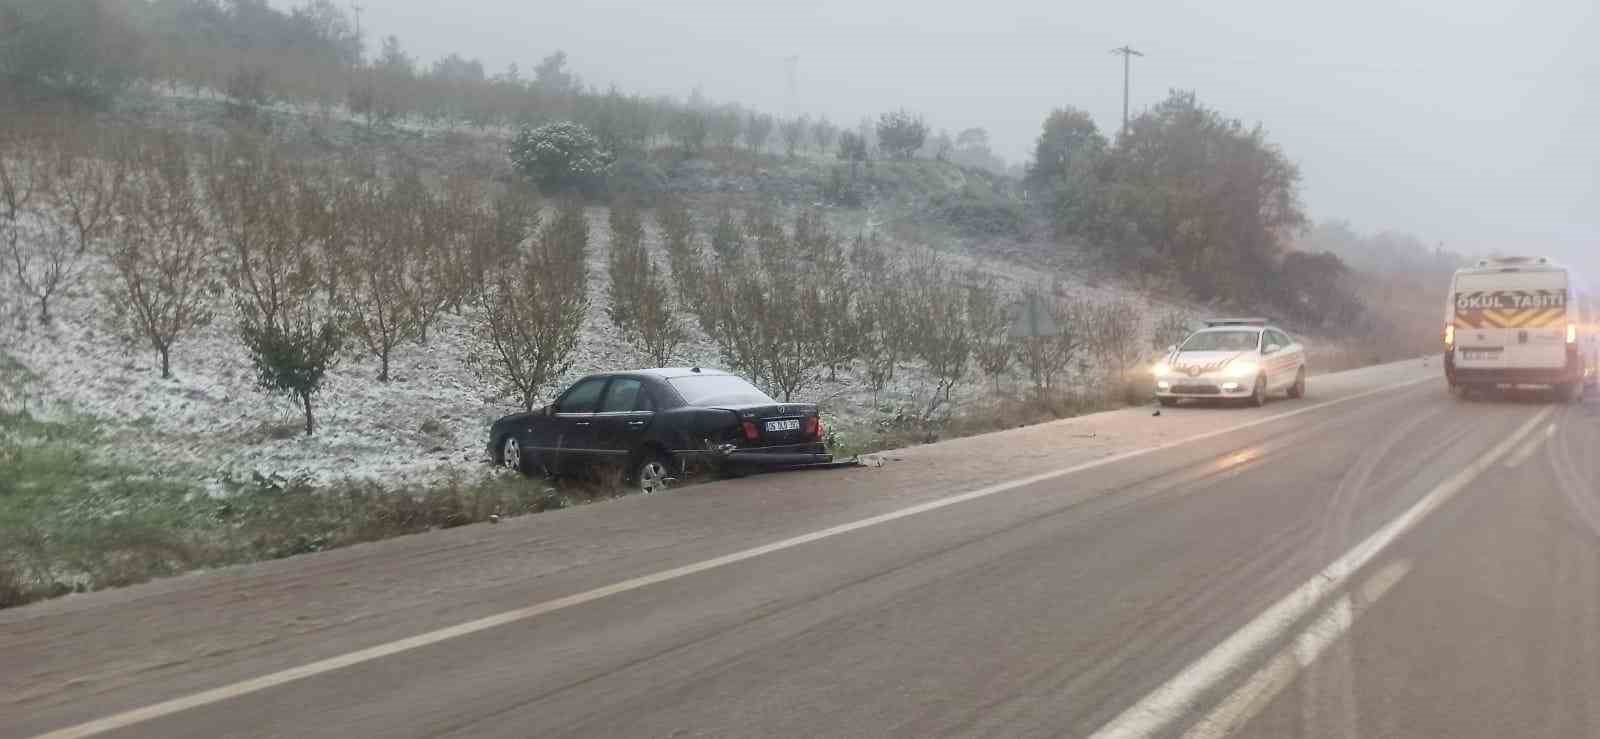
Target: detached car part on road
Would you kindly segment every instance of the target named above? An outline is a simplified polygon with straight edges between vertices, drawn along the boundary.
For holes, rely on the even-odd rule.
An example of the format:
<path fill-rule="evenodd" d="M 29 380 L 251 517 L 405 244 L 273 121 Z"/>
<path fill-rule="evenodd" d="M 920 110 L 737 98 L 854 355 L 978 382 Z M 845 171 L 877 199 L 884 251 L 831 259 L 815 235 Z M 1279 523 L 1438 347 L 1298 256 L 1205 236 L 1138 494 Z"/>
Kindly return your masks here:
<path fill-rule="evenodd" d="M 825 430 L 815 404 L 778 402 L 742 378 L 718 370 L 695 368 L 671 368 L 595 374 L 580 379 L 548 406 L 531 412 L 506 415 L 491 426 L 488 452 L 495 463 L 527 475 L 568 474 L 601 465 L 622 466 L 629 482 L 647 492 L 684 473 L 690 465 L 707 465 L 729 470 L 792 467 L 832 462 L 824 443 Z"/>
<path fill-rule="evenodd" d="M 1173 406 L 1183 399 L 1215 400 L 1222 399 L 1247 400 L 1251 405 L 1262 406 L 1270 393 L 1285 392 L 1289 398 L 1299 398 L 1305 394 L 1307 372 L 1304 347 L 1285 332 L 1258 318 L 1207 320 L 1207 327 L 1188 336 L 1181 344 L 1170 347 L 1166 358 L 1153 367 L 1156 397 L 1162 405 Z"/>

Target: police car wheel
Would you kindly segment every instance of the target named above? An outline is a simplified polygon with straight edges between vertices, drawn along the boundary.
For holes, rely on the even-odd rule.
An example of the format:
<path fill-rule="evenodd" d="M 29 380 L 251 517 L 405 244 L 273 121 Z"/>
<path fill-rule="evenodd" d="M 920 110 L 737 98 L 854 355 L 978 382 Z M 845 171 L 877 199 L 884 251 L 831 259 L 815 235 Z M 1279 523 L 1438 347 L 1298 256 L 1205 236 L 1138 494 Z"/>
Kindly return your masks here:
<path fill-rule="evenodd" d="M 1253 407 L 1261 407 L 1265 405 L 1266 401 L 1266 381 L 1264 376 L 1257 376 L 1252 394 L 1249 399 L 1249 404 Z"/>
<path fill-rule="evenodd" d="M 1298 371 L 1294 382 L 1287 391 L 1287 396 L 1292 399 L 1296 399 L 1304 397 L 1305 393 L 1306 379 L 1305 367 L 1301 367 Z"/>

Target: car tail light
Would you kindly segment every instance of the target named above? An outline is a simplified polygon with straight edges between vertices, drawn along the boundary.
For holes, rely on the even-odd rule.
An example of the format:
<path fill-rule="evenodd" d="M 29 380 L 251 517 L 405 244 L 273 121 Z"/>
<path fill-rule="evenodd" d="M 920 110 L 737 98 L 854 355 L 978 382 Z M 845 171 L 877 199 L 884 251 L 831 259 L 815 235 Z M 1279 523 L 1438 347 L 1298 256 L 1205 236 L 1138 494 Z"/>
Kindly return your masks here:
<path fill-rule="evenodd" d="M 822 420 L 819 416 L 806 417 L 802 424 L 802 432 L 807 437 L 820 440 L 824 435 L 824 428 Z"/>
<path fill-rule="evenodd" d="M 1455 335 L 1455 327 L 1453 323 L 1446 325 L 1444 333 L 1444 344 L 1447 346 L 1453 346 Z"/>
<path fill-rule="evenodd" d="M 752 421 L 742 421 L 742 428 L 746 440 L 753 441 L 759 440 L 760 436 L 759 430 L 756 424 Z"/>
<path fill-rule="evenodd" d="M 1577 324 L 1567 324 L 1566 341 L 1569 344 L 1577 344 Z"/>

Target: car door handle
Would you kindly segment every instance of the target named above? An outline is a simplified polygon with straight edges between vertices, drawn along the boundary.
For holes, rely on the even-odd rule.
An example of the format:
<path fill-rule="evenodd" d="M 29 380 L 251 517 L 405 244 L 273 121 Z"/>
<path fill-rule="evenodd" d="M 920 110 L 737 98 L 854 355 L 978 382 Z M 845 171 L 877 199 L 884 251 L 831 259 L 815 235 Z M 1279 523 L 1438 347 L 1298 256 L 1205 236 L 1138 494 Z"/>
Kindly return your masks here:
<path fill-rule="evenodd" d="M 644 426 L 648 422 L 641 420 L 635 420 L 633 421 L 629 421 L 627 425 L 634 427 Z"/>
<path fill-rule="evenodd" d="M 587 427 L 591 425 L 591 422 L 585 421 L 578 421 L 573 424 L 579 427 Z"/>

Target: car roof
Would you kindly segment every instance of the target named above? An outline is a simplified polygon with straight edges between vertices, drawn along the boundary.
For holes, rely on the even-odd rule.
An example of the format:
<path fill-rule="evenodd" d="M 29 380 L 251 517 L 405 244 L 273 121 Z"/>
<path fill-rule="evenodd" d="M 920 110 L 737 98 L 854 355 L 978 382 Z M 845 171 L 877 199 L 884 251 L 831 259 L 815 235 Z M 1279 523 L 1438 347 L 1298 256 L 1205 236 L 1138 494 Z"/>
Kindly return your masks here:
<path fill-rule="evenodd" d="M 652 368 L 594 373 L 586 377 L 642 376 L 663 379 L 691 376 L 720 376 L 729 375 L 729 373 L 716 369 L 695 367 L 691 368 L 676 367 L 674 368 Z"/>

